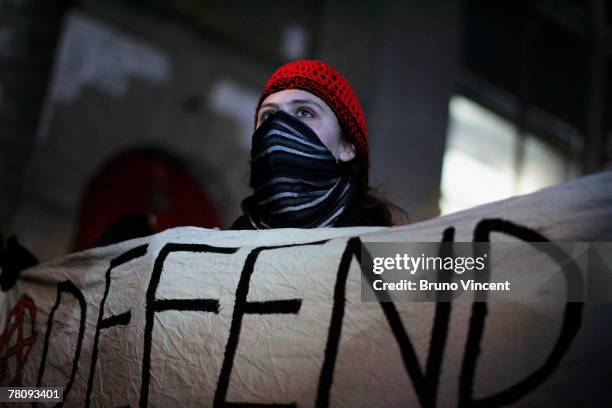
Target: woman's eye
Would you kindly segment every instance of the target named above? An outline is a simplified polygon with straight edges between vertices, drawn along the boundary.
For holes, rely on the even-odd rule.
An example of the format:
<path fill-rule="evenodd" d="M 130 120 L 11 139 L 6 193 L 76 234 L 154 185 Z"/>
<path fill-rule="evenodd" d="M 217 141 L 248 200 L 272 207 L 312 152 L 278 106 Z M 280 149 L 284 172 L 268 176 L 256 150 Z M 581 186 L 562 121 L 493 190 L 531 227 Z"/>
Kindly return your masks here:
<path fill-rule="evenodd" d="M 297 115 L 301 117 L 308 117 L 306 118 L 314 117 L 314 114 L 308 109 L 302 108 L 297 111 Z"/>
<path fill-rule="evenodd" d="M 274 112 L 268 111 L 264 111 L 260 116 L 260 122 L 262 122 L 269 118 L 272 114 Z"/>

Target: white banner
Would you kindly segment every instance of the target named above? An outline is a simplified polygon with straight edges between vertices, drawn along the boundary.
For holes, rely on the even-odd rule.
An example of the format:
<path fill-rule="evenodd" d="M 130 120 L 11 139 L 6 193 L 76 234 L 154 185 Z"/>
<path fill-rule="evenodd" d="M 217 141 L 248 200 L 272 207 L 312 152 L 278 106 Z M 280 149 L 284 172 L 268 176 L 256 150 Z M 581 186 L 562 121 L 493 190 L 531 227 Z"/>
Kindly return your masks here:
<path fill-rule="evenodd" d="M 23 271 L 14 287 L 0 295 L 0 322 L 6 322 L 0 341 L 0 385 L 61 386 L 67 406 L 235 406 L 360 407 L 440 406 L 479 405 L 557 406 L 594 403 L 610 405 L 612 309 L 608 304 L 557 303 L 469 303 L 361 302 L 361 273 L 358 263 L 360 242 L 423 242 L 487 240 L 496 241 L 612 241 L 612 173 L 607 172 L 537 192 L 409 226 L 393 228 L 353 228 L 309 230 L 221 231 L 179 227 L 150 237 L 78 253 Z"/>

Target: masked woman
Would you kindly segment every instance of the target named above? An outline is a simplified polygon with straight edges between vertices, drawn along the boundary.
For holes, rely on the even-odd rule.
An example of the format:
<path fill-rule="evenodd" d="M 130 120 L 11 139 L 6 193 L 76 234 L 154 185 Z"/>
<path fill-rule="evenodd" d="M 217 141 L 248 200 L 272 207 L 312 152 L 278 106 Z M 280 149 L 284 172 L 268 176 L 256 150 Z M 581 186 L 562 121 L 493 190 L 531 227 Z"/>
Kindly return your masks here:
<path fill-rule="evenodd" d="M 243 214 L 233 224 L 231 229 L 303 228 L 363 226 L 392 226 L 394 213 L 402 215 L 403 211 L 374 194 L 368 183 L 369 162 L 368 157 L 367 128 L 364 112 L 354 91 L 345 78 L 331 66 L 321 61 L 302 60 L 288 63 L 277 70 L 267 82 L 256 109 L 255 130 L 252 140 L 250 185 L 254 192 L 241 203 Z"/>

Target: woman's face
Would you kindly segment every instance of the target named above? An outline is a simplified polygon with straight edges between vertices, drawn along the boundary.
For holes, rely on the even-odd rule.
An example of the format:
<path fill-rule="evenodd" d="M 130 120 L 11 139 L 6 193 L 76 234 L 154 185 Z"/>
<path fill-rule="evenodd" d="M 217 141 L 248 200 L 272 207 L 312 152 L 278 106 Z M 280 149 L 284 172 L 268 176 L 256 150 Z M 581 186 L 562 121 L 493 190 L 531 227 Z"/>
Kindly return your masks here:
<path fill-rule="evenodd" d="M 355 149 L 353 145 L 343 137 L 340 125 L 336 116 L 329 106 L 320 98 L 306 91 L 297 89 L 289 89 L 274 93 L 265 98 L 262 103 L 257 116 L 257 128 L 271 115 L 279 110 L 283 111 L 297 118 L 309 126 L 317 135 L 334 156 L 341 161 L 351 161 L 355 156 Z"/>

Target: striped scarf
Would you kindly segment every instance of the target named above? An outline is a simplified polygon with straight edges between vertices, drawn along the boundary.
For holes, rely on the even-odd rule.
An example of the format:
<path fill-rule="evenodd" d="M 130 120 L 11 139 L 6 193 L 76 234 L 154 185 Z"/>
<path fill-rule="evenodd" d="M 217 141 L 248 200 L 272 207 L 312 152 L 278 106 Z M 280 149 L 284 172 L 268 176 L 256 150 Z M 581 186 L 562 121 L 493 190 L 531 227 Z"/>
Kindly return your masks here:
<path fill-rule="evenodd" d="M 346 210 L 353 193 L 353 187 L 350 176 L 342 173 L 337 160 L 321 141 L 313 130 L 301 121 L 282 111 L 278 111 L 265 121 L 255 132 L 252 139 L 250 185 L 253 189 L 254 193 L 242 202 L 242 208 L 250 222 L 256 229 L 279 228 L 311 228 L 332 226 Z"/>

